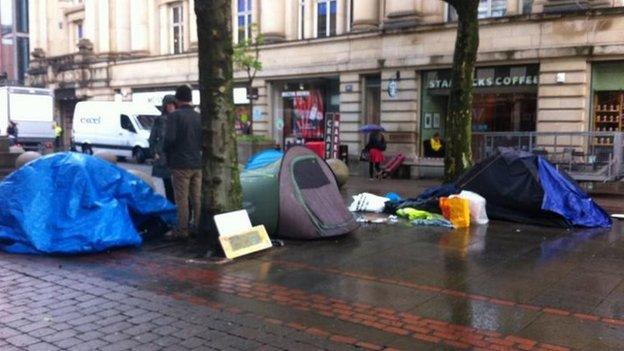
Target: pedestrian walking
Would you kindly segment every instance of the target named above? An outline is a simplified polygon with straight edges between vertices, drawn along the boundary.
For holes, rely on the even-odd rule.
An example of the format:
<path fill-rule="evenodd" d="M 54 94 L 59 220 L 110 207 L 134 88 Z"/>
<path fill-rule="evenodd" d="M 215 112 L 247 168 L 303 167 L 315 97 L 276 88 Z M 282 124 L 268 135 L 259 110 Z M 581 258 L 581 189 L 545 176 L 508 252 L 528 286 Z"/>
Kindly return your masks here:
<path fill-rule="evenodd" d="M 172 182 L 174 191 L 175 202 L 177 206 L 179 225 L 171 235 L 172 239 L 188 239 L 190 234 L 189 229 L 190 210 L 192 210 L 192 216 L 194 227 L 199 228 L 201 217 L 201 185 L 202 181 L 201 156 L 202 137 L 201 132 L 201 117 L 194 109 L 192 105 L 192 89 L 187 85 L 182 85 L 176 89 L 175 98 L 178 109 L 167 117 L 165 132 L 165 141 L 164 145 L 167 165 L 171 171 Z M 191 205 L 189 210 L 189 198 Z"/>
<path fill-rule="evenodd" d="M 13 121 L 9 121 L 9 124 L 6 131 L 9 141 L 9 146 L 13 146 L 18 144 L 18 129 L 17 125 L 18 124 Z"/>
<path fill-rule="evenodd" d="M 150 150 L 153 157 L 153 161 L 152 176 L 157 177 L 162 179 L 164 185 L 166 197 L 170 202 L 175 203 L 174 191 L 170 171 L 167 164 L 167 159 L 164 150 L 166 125 L 168 116 L 176 110 L 176 99 L 174 95 L 166 95 L 162 100 L 162 111 L 161 116 L 157 117 L 151 130 L 149 140 Z"/>
<path fill-rule="evenodd" d="M 381 169 L 381 164 L 384 160 L 384 156 L 382 152 L 386 150 L 386 143 L 384 135 L 379 131 L 375 131 L 370 134 L 368 143 L 365 148 L 368 153 L 369 157 L 369 177 L 371 180 L 375 178 L 379 178 L 382 176 Z"/>

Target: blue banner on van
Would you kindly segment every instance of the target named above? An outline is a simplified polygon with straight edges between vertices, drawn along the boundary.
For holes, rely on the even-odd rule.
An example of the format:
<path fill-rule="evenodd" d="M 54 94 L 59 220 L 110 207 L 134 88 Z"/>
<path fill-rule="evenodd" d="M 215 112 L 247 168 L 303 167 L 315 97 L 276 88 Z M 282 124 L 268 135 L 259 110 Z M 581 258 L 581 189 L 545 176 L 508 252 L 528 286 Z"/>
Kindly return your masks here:
<path fill-rule="evenodd" d="M 46 156 L 27 164 L 7 177 L 0 185 L 0 250 L 13 253 L 36 254 L 79 254 L 100 252 L 113 248 L 128 246 L 139 246 L 143 241 L 136 228 L 144 220 L 156 216 L 173 227 L 177 220 L 175 206 L 158 194 L 145 182 L 115 165 L 91 156 L 75 153 L 59 153 Z"/>

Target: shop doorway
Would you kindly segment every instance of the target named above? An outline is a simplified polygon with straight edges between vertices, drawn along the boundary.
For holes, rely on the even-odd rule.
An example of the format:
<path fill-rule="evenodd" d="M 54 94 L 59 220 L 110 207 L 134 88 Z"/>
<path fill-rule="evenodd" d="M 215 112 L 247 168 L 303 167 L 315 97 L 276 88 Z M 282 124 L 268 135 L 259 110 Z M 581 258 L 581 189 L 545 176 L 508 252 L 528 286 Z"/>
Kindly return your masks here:
<path fill-rule="evenodd" d="M 362 119 L 363 124 L 380 124 L 381 104 L 381 79 L 380 75 L 375 75 L 371 76 L 365 76 L 363 80 L 364 82 L 364 91 L 363 121 Z"/>
<path fill-rule="evenodd" d="M 274 124 L 283 145 L 287 148 L 291 145 L 304 144 L 310 142 L 323 142 L 325 130 L 325 116 L 329 113 L 339 112 L 340 103 L 339 82 L 338 78 L 326 78 L 324 79 L 311 79 L 298 81 L 286 82 L 276 85 L 276 91 L 280 99 Z"/>

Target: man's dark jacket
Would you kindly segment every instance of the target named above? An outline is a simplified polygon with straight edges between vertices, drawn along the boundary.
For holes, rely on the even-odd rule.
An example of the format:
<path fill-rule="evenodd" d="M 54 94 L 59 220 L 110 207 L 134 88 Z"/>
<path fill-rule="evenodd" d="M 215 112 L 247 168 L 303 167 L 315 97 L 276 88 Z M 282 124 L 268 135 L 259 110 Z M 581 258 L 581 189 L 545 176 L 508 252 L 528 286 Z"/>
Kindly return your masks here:
<path fill-rule="evenodd" d="M 167 119 L 165 135 L 165 151 L 167 158 L 167 164 L 170 169 L 201 169 L 202 158 L 201 155 L 202 142 L 201 127 L 201 115 L 195 111 L 192 106 L 184 105 L 170 115 Z"/>
<path fill-rule="evenodd" d="M 163 114 L 155 119 L 154 124 L 151 130 L 149 140 L 151 155 L 159 154 L 159 159 L 154 161 L 152 172 L 152 176 L 163 178 L 163 179 L 171 177 L 170 172 L 167 166 L 166 157 L 164 150 L 166 124 L 168 113 L 163 112 Z"/>

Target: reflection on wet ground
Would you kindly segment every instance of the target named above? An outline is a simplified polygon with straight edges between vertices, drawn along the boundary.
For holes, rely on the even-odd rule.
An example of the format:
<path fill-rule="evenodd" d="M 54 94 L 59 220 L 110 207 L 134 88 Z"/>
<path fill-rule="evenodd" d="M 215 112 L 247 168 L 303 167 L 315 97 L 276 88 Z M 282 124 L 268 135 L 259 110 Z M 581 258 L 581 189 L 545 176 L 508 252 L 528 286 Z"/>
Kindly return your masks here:
<path fill-rule="evenodd" d="M 366 224 L 357 232 L 346 237 L 308 242 L 287 241 L 286 246 L 255 254 L 225 265 L 210 264 L 200 259 L 191 259 L 192 248 L 148 243 L 140 250 L 122 250 L 109 254 L 67 259 L 37 259 L 44 263 L 50 262 L 170 295 L 196 303 L 219 303 L 321 334 L 338 332 L 353 339 L 373 345 L 408 350 L 479 348 L 487 349 L 546 350 L 620 350 L 624 348 L 624 244 L 620 222 L 610 230 L 568 230 L 535 227 L 512 223 L 493 222 L 488 226 L 457 230 L 417 227 L 402 223 L 387 225 Z M 391 190 L 409 196 L 417 195 L 428 182 L 400 182 L 372 183 L 355 179 L 345 195 L 365 190 L 381 194 Z"/>

